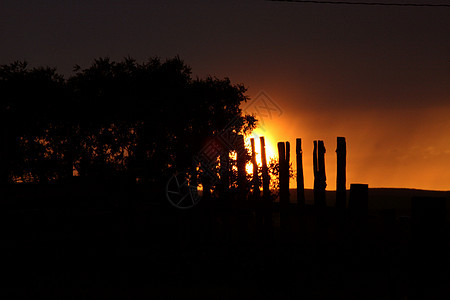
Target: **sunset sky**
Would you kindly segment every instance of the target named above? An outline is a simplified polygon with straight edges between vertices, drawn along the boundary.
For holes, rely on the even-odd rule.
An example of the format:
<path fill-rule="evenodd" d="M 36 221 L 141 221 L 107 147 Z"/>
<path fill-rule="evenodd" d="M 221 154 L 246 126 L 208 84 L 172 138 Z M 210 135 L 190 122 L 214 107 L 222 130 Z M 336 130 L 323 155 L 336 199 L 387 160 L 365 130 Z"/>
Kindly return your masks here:
<path fill-rule="evenodd" d="M 279 109 L 276 114 L 264 118 L 264 125 L 256 134 L 263 134 L 275 150 L 277 141 L 289 141 L 291 145 L 291 160 L 295 159 L 295 138 L 303 139 L 305 187 L 312 188 L 312 146 L 315 139 L 325 140 L 328 189 L 335 189 L 336 136 L 347 137 L 348 183 L 368 183 L 370 187 L 400 187 L 450 190 L 450 8 L 333 5 L 272 2 L 260 0 L 157 1 L 111 0 L 74 1 L 62 0 L 31 1 L 3 0 L 0 4 L 0 65 L 24 58 L 33 66 L 44 65 L 56 66 L 59 72 L 68 76 L 76 63 L 86 68 L 96 57 L 108 56 L 116 60 L 129 55 L 141 61 L 153 56 L 168 58 L 178 55 L 192 68 L 194 76 L 229 77 L 233 83 L 244 83 L 248 88 L 248 95 L 255 100 L 262 90 Z M 409 0 L 413 3 L 449 3 L 445 0 Z"/>

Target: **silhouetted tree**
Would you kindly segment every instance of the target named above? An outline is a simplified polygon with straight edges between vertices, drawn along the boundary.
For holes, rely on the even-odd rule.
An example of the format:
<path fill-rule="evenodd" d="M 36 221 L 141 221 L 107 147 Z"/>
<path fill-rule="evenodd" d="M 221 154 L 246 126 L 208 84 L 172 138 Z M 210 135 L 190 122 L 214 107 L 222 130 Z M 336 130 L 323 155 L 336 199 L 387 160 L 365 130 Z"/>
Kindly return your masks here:
<path fill-rule="evenodd" d="M 193 158 L 205 145 L 209 139 L 223 132 L 244 133 L 254 128 L 256 121 L 253 116 L 244 116 L 239 106 L 248 99 L 243 85 L 233 85 L 228 78 L 222 79 L 210 77 L 203 79 L 192 79 L 190 68 L 178 57 L 162 62 L 157 57 L 140 64 L 130 57 L 118 62 L 105 58 L 96 59 L 91 66 L 85 69 L 75 65 L 73 76 L 66 80 L 52 68 L 29 68 L 26 62 L 17 62 L 0 67 L 1 118 L 3 144 L 0 168 L 3 182 L 19 179 L 33 181 L 61 180 L 71 175 L 73 166 L 80 176 L 106 177 L 112 174 L 123 174 L 144 179 L 151 182 L 158 182 L 177 170 L 194 171 Z"/>
<path fill-rule="evenodd" d="M 240 104 L 246 101 L 245 88 L 241 85 L 232 85 L 229 79 L 206 78 L 193 80 L 191 76 L 191 70 L 179 57 L 162 62 L 157 57 L 141 64 L 130 58 L 118 63 L 105 58 L 96 60 L 92 66 L 83 70 L 78 69 L 77 73 L 68 81 L 78 102 L 89 110 L 80 111 L 81 120 L 79 124 L 80 138 L 84 146 L 80 154 L 77 166 L 83 174 L 88 166 L 82 163 L 88 157 L 99 161 L 96 165 L 107 169 L 107 156 L 119 157 L 122 164 L 126 155 L 126 170 L 135 175 L 150 180 L 158 180 L 163 173 L 167 175 L 176 170 L 191 169 L 193 156 L 200 151 L 209 138 L 226 128 L 236 133 L 253 128 L 256 120 L 250 116 L 241 116 Z M 117 136 L 122 136 L 122 140 L 117 140 Z"/>
<path fill-rule="evenodd" d="M 64 106 L 63 102 L 67 100 L 63 77 L 56 73 L 56 69 L 47 67 L 29 68 L 27 63 L 18 61 L 10 64 L 0 66 L 0 115 L 2 134 L 1 173 L 1 182 L 5 183 L 15 178 L 26 180 L 34 179 L 44 182 L 50 177 L 55 176 L 56 166 L 54 162 L 56 154 L 48 149 L 47 132 L 53 123 L 64 118 L 64 112 L 59 108 Z"/>

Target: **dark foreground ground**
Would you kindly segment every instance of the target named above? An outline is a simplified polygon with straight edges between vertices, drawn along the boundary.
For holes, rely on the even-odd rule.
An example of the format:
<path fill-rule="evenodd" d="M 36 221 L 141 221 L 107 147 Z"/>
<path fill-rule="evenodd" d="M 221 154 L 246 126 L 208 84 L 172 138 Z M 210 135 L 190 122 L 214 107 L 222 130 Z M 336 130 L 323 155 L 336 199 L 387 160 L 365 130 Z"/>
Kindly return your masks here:
<path fill-rule="evenodd" d="M 195 208 L 186 211 L 175 209 L 166 202 L 163 195 L 155 195 L 142 187 L 131 190 L 119 186 L 69 187 L 56 186 L 46 190 L 35 187 L 3 188 L 0 234 L 3 279 L 0 297 L 7 300 L 12 294 L 23 298 L 68 299 L 176 299 L 180 298 L 223 299 L 427 299 L 450 299 L 448 214 L 437 214 L 436 218 L 417 221 L 412 218 L 405 199 L 424 192 L 407 190 L 408 192 L 371 190 L 369 194 L 380 198 L 377 205 L 370 203 L 368 215 L 363 218 L 351 218 L 347 212 L 338 212 L 331 207 L 319 210 L 309 206 L 301 210 L 293 203 L 280 219 L 279 208 L 274 204 L 271 225 L 265 224 L 261 212 L 254 209 L 255 203 L 201 202 Z M 394 199 L 404 199 L 403 205 L 393 205 Z M 447 197 L 446 193 L 425 195 Z M 392 198 L 384 208 L 380 204 Z"/>

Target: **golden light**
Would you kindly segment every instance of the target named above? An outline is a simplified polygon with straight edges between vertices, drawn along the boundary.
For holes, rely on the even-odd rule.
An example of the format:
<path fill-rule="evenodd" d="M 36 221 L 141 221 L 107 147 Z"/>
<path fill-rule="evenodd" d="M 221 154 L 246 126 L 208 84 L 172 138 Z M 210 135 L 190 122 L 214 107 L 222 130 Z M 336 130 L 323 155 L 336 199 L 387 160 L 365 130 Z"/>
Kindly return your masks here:
<path fill-rule="evenodd" d="M 273 138 L 267 130 L 263 130 L 257 127 L 254 131 L 245 138 L 245 144 L 248 149 L 251 149 L 251 138 L 255 139 L 255 146 L 256 158 L 258 166 L 260 167 L 262 166 L 261 151 L 260 137 L 264 137 L 265 141 L 266 157 L 268 163 L 271 158 L 276 158 L 277 156 L 275 140 Z M 248 174 L 253 174 L 253 166 L 251 162 L 246 164 L 246 170 Z"/>
<path fill-rule="evenodd" d="M 251 174 L 252 176 L 253 172 L 253 167 L 251 162 L 248 162 L 246 165 L 246 170 L 247 174 Z"/>

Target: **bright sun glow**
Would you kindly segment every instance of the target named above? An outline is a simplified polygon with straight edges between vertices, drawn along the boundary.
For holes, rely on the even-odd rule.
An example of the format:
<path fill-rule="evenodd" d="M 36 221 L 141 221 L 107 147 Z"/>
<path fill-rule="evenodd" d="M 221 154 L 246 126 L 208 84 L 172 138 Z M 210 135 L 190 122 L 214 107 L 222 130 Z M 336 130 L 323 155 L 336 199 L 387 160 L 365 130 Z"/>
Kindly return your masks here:
<path fill-rule="evenodd" d="M 257 127 L 250 135 L 246 136 L 245 143 L 246 147 L 251 148 L 251 144 L 250 139 L 254 137 L 255 143 L 256 159 L 259 167 L 262 167 L 261 152 L 260 137 L 263 136 L 265 140 L 265 144 L 266 152 L 267 163 L 269 163 L 270 159 L 277 157 L 276 149 L 274 140 L 268 132 L 261 129 Z M 253 174 L 253 167 L 250 161 L 246 166 L 246 170 L 248 174 Z"/>

